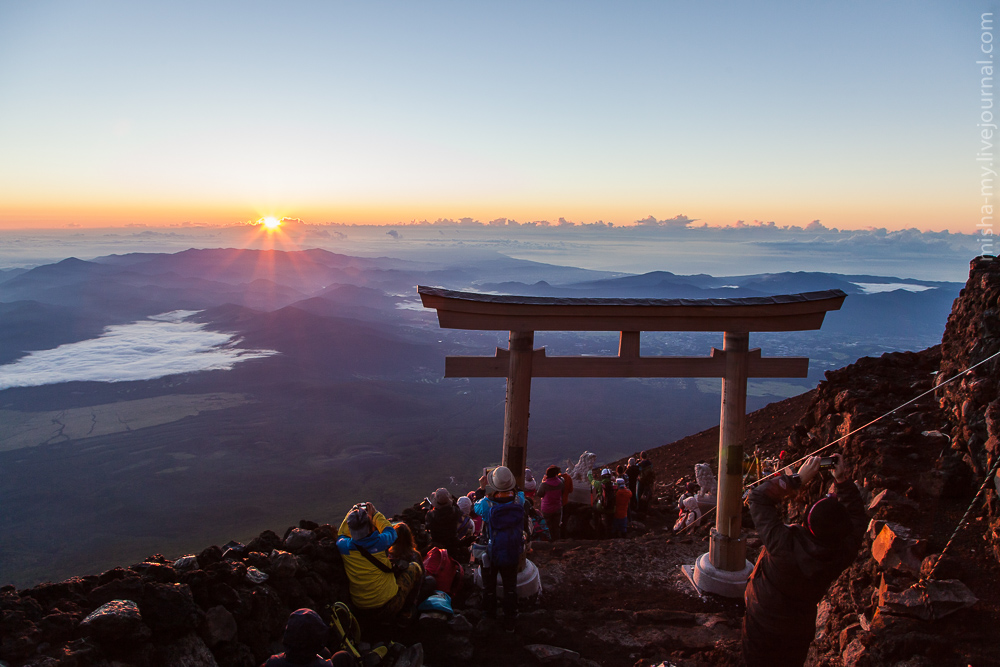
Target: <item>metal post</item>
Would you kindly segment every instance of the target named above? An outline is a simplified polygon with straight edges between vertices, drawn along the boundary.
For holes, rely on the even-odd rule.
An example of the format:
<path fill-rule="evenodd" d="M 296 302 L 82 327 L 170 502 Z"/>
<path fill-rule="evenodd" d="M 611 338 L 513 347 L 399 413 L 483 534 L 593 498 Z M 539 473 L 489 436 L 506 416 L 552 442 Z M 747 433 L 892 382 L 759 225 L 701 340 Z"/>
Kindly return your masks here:
<path fill-rule="evenodd" d="M 519 487 L 523 487 L 528 429 L 530 394 L 532 371 L 533 339 L 534 331 L 522 332 L 511 331 L 509 337 L 509 359 L 504 426 L 502 464 L 512 471 Z"/>

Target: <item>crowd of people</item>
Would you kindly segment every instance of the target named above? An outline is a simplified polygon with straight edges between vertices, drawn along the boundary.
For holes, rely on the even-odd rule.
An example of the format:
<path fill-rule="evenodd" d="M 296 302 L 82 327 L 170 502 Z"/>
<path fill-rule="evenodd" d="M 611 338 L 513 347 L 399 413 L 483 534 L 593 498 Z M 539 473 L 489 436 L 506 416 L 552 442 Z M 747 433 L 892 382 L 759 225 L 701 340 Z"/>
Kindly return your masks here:
<path fill-rule="evenodd" d="M 504 465 L 484 470 L 477 489 L 456 498 L 445 488 L 438 489 L 417 506 L 426 511 L 419 525 L 390 521 L 369 502 L 352 506 L 341 522 L 337 544 L 349 583 L 351 603 L 359 617 L 366 621 L 409 623 L 423 601 L 440 592 L 446 597 L 459 589 L 469 568 L 479 567 L 483 589 L 482 607 L 485 617 L 496 618 L 499 605 L 503 612 L 503 629 L 514 632 L 518 610 L 518 572 L 524 567 L 526 547 L 531 538 L 560 539 L 564 530 L 564 510 L 574 489 L 573 478 L 555 465 L 548 467 L 539 482 L 527 468 L 520 488 L 513 472 Z M 783 525 L 776 512 L 775 501 L 817 476 L 819 457 L 810 457 L 795 475 L 790 469 L 752 491 L 748 501 L 764 547 L 747 589 L 743 641 L 746 664 L 766 664 L 782 646 L 788 659 L 780 664 L 801 664 L 812 638 L 816 603 L 831 582 L 856 555 L 865 518 L 856 486 L 849 479 L 845 462 L 838 455 L 834 472 L 837 491 L 814 504 L 803 527 Z M 633 515 L 648 508 L 656 475 L 646 451 L 626 464 L 588 471 L 591 505 L 602 538 L 626 537 Z M 315 610 L 299 609 L 289 618 L 284 640 L 287 651 L 271 658 L 266 667 L 294 665 L 349 665 L 357 658 L 343 651 L 331 655 L 320 650 L 329 630 Z M 696 489 L 690 484 L 679 505 L 692 496 Z M 787 591 L 800 586 L 806 593 L 790 597 Z M 421 532 L 425 546 L 419 549 L 414 530 Z M 498 605 L 497 584 L 502 584 L 502 600 Z"/>

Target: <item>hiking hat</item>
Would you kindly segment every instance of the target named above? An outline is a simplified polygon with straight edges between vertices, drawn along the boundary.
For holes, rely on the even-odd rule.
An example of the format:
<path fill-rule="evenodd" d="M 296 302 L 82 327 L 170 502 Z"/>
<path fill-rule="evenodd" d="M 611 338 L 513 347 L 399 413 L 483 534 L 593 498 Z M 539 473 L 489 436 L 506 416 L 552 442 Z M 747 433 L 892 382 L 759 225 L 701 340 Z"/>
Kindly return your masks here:
<path fill-rule="evenodd" d="M 626 484 L 624 479 L 622 478 L 617 478 L 616 481 L 616 485 L 620 488 L 625 488 Z"/>
<path fill-rule="evenodd" d="M 847 508 L 840 503 L 835 494 L 829 494 L 812 505 L 808 511 L 806 521 L 806 526 L 810 533 L 818 540 L 825 543 L 835 543 L 845 538 L 851 532 L 852 524 L 850 515 Z"/>
<path fill-rule="evenodd" d="M 350 511 L 347 516 L 347 523 L 352 539 L 362 539 L 373 533 L 370 519 L 365 511 L 355 508 Z"/>
<path fill-rule="evenodd" d="M 602 468 L 601 475 L 602 477 L 606 476 L 610 476 L 611 474 L 610 470 L 608 468 L 604 468 L 603 470 Z"/>
<path fill-rule="evenodd" d="M 302 608 L 295 611 L 290 615 L 285 628 L 282 642 L 290 654 L 294 656 L 309 657 L 314 656 L 322 650 L 326 643 L 329 631 L 328 627 L 316 612 L 307 608 Z"/>
<path fill-rule="evenodd" d="M 430 499 L 429 499 L 435 508 L 442 508 L 452 504 L 452 498 L 447 489 L 442 487 L 437 489 L 432 495 Z"/>
<path fill-rule="evenodd" d="M 466 496 L 458 497 L 457 504 L 458 507 L 464 515 L 469 516 L 471 512 L 473 505 L 472 500 Z"/>
<path fill-rule="evenodd" d="M 487 484 L 498 491 L 512 491 L 515 487 L 515 478 L 511 471 L 506 466 L 499 466 L 491 471 L 487 476 Z"/>

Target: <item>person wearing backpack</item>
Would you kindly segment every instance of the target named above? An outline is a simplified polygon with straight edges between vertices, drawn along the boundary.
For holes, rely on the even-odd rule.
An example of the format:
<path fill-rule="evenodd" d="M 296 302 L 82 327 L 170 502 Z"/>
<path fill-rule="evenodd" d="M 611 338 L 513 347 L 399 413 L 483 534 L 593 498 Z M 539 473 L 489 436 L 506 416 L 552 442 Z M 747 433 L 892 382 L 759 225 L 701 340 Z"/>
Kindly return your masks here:
<path fill-rule="evenodd" d="M 498 575 L 502 579 L 504 594 L 503 599 L 504 629 L 511 633 L 515 631 L 517 611 L 517 577 L 520 560 L 524 547 L 524 533 L 527 519 L 524 494 L 516 491 L 514 476 L 508 468 L 500 466 L 486 473 L 482 481 L 488 494 L 476 503 L 475 510 L 483 519 L 483 530 L 488 540 L 482 571 L 483 591 L 483 611 L 488 616 L 495 617 L 497 604 L 496 591 Z"/>
<path fill-rule="evenodd" d="M 637 487 L 640 471 L 636 457 L 629 457 L 625 472 L 625 477 L 628 488 L 632 492 L 632 497 L 630 503 L 630 508 L 633 512 L 638 509 L 638 500 Z"/>
<path fill-rule="evenodd" d="M 603 539 L 612 536 L 616 494 L 616 488 L 610 469 L 603 468 L 599 479 L 594 479 L 592 472 L 587 473 L 592 486 L 592 505 L 598 516 L 598 529 L 599 537 Z"/>
<path fill-rule="evenodd" d="M 614 536 L 624 538 L 627 532 L 629 521 L 629 513 L 631 494 L 624 478 L 618 477 L 615 482 L 616 488 L 614 520 L 613 525 L 613 532 Z"/>
<path fill-rule="evenodd" d="M 564 482 L 559 475 L 560 469 L 555 465 L 547 467 L 544 479 L 538 486 L 536 497 L 540 503 L 540 510 L 549 529 L 551 540 L 556 541 L 560 536 L 560 526 L 562 515 Z"/>
<path fill-rule="evenodd" d="M 265 663 L 264 667 L 355 667 L 355 659 L 346 651 L 339 651 L 331 656 L 327 644 L 329 628 L 316 611 L 306 608 L 302 608 L 295 611 L 290 615 L 285 627 L 282 642 L 286 650 L 279 654 L 272 655 Z"/>
<path fill-rule="evenodd" d="M 638 496 L 637 507 L 639 511 L 646 511 L 652 498 L 654 481 L 656 477 L 652 462 L 649 458 L 647 451 L 642 451 L 638 462 L 639 474 L 637 489 Z"/>

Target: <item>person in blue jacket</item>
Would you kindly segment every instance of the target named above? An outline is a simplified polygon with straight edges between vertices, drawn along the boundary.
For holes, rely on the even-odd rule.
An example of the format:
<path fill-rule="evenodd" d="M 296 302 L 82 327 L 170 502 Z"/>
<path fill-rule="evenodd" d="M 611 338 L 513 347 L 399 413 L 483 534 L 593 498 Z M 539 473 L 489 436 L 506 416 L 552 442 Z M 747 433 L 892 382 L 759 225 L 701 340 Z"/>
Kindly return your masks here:
<path fill-rule="evenodd" d="M 487 556 L 482 569 L 482 578 L 484 590 L 483 609 L 487 616 L 495 617 L 497 604 L 496 594 L 497 578 L 502 578 L 504 594 L 503 605 L 505 631 L 511 632 L 515 631 L 517 612 L 517 578 L 520 554 L 518 544 L 523 548 L 523 532 L 526 526 L 527 514 L 524 509 L 525 499 L 523 492 L 517 491 L 515 477 L 507 467 L 500 466 L 488 472 L 479 480 L 486 495 L 475 504 L 475 511 L 483 520 L 483 532 L 489 541 Z M 515 511 L 512 516 L 520 516 L 519 522 L 508 529 L 511 533 L 510 540 L 505 539 L 506 551 L 504 562 L 500 562 L 499 551 L 495 549 L 500 536 L 494 534 L 500 514 L 509 514 L 508 509 L 511 502 L 520 508 L 519 514 Z M 509 553 L 510 548 L 518 553 Z"/>
<path fill-rule="evenodd" d="M 349 588 L 352 601 L 358 609 L 367 612 L 369 616 L 389 619 L 411 608 L 418 592 L 418 585 L 422 578 L 421 565 L 412 561 L 403 569 L 394 571 L 387 552 L 398 536 L 388 520 L 369 503 L 361 503 L 353 507 L 345 517 L 340 527 L 337 544 L 349 582 Z"/>

